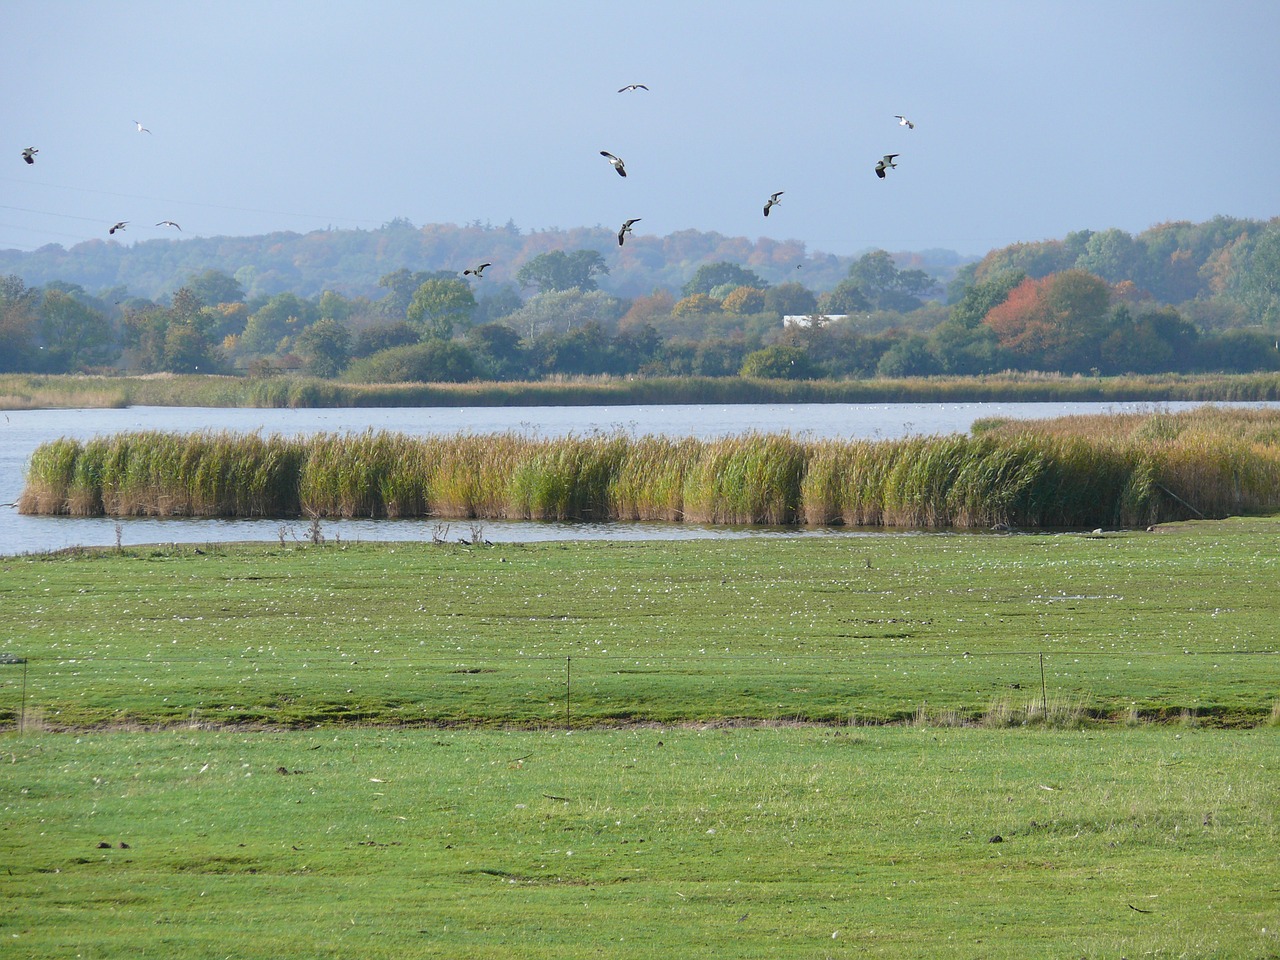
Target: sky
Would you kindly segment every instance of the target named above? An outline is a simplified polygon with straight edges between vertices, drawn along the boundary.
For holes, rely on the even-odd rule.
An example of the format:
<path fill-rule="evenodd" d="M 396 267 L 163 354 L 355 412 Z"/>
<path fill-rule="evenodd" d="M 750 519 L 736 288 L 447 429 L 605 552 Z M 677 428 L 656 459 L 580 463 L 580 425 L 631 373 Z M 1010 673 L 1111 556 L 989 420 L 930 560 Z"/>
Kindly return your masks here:
<path fill-rule="evenodd" d="M 0 51 L 0 249 L 42 246 L 376 227 L 399 217 L 415 223 L 514 223 L 523 230 L 619 225 L 636 216 L 635 234 L 665 235 L 686 229 L 805 242 L 810 252 L 949 249 L 972 255 L 1012 243 L 1117 227 L 1135 233 L 1168 220 L 1280 216 L 1280 3 L 1269 0 L 966 0 L 962 2 L 827 0 L 700 2 L 345 0 L 6 2 Z M 899 153 L 898 166 L 879 181 L 873 165 L 885 153 Z M 628 177 L 618 177 L 600 150 L 623 157 Z M 765 220 L 762 205 L 777 190 L 784 194 Z M 40 150 L 31 166 L 20 157 L 29 145 Z M 108 227 L 122 219 L 129 226 L 109 239 Z M 650 90 L 616 92 L 634 82 Z"/>

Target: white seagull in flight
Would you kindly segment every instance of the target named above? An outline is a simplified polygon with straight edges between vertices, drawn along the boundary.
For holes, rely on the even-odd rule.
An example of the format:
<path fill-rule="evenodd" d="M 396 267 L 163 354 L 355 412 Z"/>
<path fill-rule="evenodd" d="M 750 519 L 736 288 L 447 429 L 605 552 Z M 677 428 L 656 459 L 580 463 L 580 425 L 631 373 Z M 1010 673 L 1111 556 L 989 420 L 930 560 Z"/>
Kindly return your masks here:
<path fill-rule="evenodd" d="M 897 164 L 892 161 L 900 154 L 890 154 L 883 157 L 875 166 L 875 171 L 878 178 L 883 179 L 886 177 L 886 170 L 890 168 L 896 168 Z"/>
<path fill-rule="evenodd" d="M 633 83 L 624 86 L 617 91 L 619 93 L 630 91 L 641 90 L 649 91 L 649 88 L 643 84 Z"/>
<path fill-rule="evenodd" d="M 124 231 L 126 226 L 130 221 L 117 221 L 109 230 L 109 234 L 112 235 L 118 231 Z"/>
<path fill-rule="evenodd" d="M 629 234 L 633 235 L 632 228 L 633 224 L 640 221 L 641 218 L 632 218 L 625 221 L 622 225 L 617 235 L 619 247 L 623 245 L 625 236 Z"/>
<path fill-rule="evenodd" d="M 137 132 L 142 133 L 152 133 L 148 128 L 144 127 L 140 121 L 135 120 L 135 124 L 137 129 Z"/>
<path fill-rule="evenodd" d="M 472 275 L 482 279 L 483 272 L 487 267 L 491 266 L 491 262 L 484 262 L 473 268 L 464 269 L 463 276 Z"/>
<path fill-rule="evenodd" d="M 179 224 L 171 220 L 164 220 L 156 224 L 156 226 L 165 226 L 177 228 L 181 231 L 181 228 Z"/>
<path fill-rule="evenodd" d="M 783 195 L 784 191 L 780 191 L 773 193 L 763 208 L 764 216 L 768 216 L 771 207 L 780 203 L 779 197 Z"/>
<path fill-rule="evenodd" d="M 627 177 L 623 160 L 606 151 L 601 150 L 600 154 L 606 158 L 612 164 L 614 168 L 621 177 Z"/>
<path fill-rule="evenodd" d="M 899 122 L 899 125 L 907 127 L 909 129 L 914 129 L 915 123 L 905 117 L 900 115 L 894 115 Z"/>
<path fill-rule="evenodd" d="M 33 147 L 27 147 L 22 152 L 22 156 L 25 162 L 29 165 L 35 164 L 35 155 L 39 152 L 37 148 Z"/>

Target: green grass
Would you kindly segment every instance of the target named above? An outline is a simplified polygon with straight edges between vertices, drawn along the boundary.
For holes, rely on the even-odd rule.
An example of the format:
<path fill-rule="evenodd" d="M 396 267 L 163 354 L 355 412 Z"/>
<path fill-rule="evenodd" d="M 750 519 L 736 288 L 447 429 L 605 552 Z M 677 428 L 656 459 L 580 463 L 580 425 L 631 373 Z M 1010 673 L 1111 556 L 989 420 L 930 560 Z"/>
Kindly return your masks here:
<path fill-rule="evenodd" d="M 549 958 L 1276 957 L 1280 952 L 1277 660 L 1276 550 L 1280 519 L 1185 524 L 1156 534 L 835 538 L 464 546 L 432 544 L 156 547 L 0 559 L 0 940 L 5 958 Z M 564 731 L 566 678 L 571 683 L 571 732 Z"/>
<path fill-rule="evenodd" d="M 1275 374 L 1126 376 L 1101 378 L 1034 373 L 1007 373 L 980 377 L 942 377 L 840 381 L 759 380 L 735 377 L 625 378 L 597 377 L 514 383 L 422 384 L 361 384 L 285 376 L 264 379 L 205 375 L 89 376 L 0 375 L 0 410 L 52 407 L 123 407 L 133 405 L 259 407 L 515 406 L 704 403 L 840 403 L 1018 401 L 1029 402 L 1080 401 L 1280 400 L 1280 376 Z"/>
<path fill-rule="evenodd" d="M 1148 726 L 1104 732 L 911 728 L 705 730 L 680 728 L 565 733 L 353 730 L 288 733 L 194 732 L 5 736 L 0 784 L 0 932 L 6 957 L 21 958 L 494 958 L 780 958 L 1273 957 L 1280 951 L 1276 789 L 1280 744 L 1273 732 Z"/>
<path fill-rule="evenodd" d="M 555 726 L 563 723 L 568 669 L 571 722 L 581 725 L 749 719 L 878 722 L 911 719 L 924 707 L 978 723 L 988 714 L 1037 717 L 1036 704 L 1080 718 L 1179 717 L 1184 711 L 1207 724 L 1257 724 L 1270 717 L 1280 686 L 1275 624 L 1279 621 L 1275 520 L 1189 524 L 1171 533 L 1007 536 L 937 535 L 623 543 L 594 542 L 496 545 L 370 544 L 144 547 L 5 559 L 0 570 L 0 654 L 26 657 L 26 719 L 33 729 L 122 724 L 232 723 L 295 726 L 338 723 Z M 0 665 L 0 723 L 19 720 L 21 672 Z"/>

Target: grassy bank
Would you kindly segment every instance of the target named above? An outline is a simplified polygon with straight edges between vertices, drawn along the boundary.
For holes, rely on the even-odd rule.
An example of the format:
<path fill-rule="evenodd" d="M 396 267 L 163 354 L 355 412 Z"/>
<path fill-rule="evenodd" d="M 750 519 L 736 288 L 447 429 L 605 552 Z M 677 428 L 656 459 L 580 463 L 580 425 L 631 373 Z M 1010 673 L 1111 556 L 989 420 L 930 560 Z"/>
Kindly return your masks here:
<path fill-rule="evenodd" d="M 33 455 L 19 506 L 22 513 L 131 516 L 336 517 L 425 517 L 502 519 L 681 520 L 693 522 L 928 527 L 1058 527 L 1143 526 L 1168 520 L 1266 512 L 1280 509 L 1280 413 L 1206 408 L 1183 414 L 1088 418 L 1059 423 L 982 423 L 972 436 L 921 437 L 890 441 L 807 441 L 783 435 L 750 434 L 707 441 L 608 434 L 547 439 L 514 434 L 412 437 L 376 432 L 291 438 L 221 433 L 128 433 L 88 441 L 63 439 L 42 445 Z"/>
<path fill-rule="evenodd" d="M 1275 580 L 1276 521 L 1232 521 L 1159 534 L 996 536 L 892 536 L 634 543 L 377 545 L 154 547 L 5 559 L 0 574 L 0 655 L 27 662 L 0 665 L 0 723 L 34 730 L 118 725 L 261 724 L 306 727 L 316 724 L 574 726 L 644 722 L 717 722 L 731 717 L 766 721 L 971 723 L 992 727 L 1160 719 L 1217 725 L 1272 723 L 1280 687 Z"/>
<path fill-rule="evenodd" d="M 1146 727 L 1107 733 L 911 729 L 639 730 L 571 734 L 339 731 L 253 735 L 196 731 L 5 738 L 0 797 L 5 812 L 0 927 L 8 957 L 314 958 L 318 957 L 633 958 L 1074 957 L 1267 957 L 1277 953 L 1275 772 L 1280 766 L 1280 741 L 1273 734 Z"/>
<path fill-rule="evenodd" d="M 136 377 L 0 375 L 0 410 L 58 407 L 123 407 L 137 405 L 229 407 L 380 407 L 610 405 L 714 403 L 1011 402 L 1114 401 L 1280 401 L 1280 375 L 1272 374 L 1086 378 L 1036 374 L 1006 374 L 977 377 L 942 377 L 848 381 L 788 381 L 729 378 L 579 379 L 508 383 L 430 384 L 356 384 L 299 377 L 254 378 L 198 375 L 156 375 Z"/>

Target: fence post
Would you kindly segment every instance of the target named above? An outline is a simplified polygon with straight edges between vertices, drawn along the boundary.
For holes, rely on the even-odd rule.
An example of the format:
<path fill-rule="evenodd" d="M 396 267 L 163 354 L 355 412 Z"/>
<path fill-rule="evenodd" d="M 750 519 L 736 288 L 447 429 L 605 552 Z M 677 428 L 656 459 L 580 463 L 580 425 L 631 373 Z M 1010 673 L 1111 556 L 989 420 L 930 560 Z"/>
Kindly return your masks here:
<path fill-rule="evenodd" d="M 1040 670 L 1042 683 L 1042 706 L 1045 722 L 1048 723 L 1047 696 L 1047 688 L 1045 679 L 1044 656 L 1042 652 L 1039 655 Z"/>
<path fill-rule="evenodd" d="M 571 677 L 571 657 L 566 657 L 566 687 L 565 710 L 565 727 L 567 731 L 571 729 L 570 706 L 570 695 L 571 689 L 570 685 Z"/>

